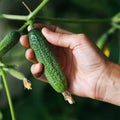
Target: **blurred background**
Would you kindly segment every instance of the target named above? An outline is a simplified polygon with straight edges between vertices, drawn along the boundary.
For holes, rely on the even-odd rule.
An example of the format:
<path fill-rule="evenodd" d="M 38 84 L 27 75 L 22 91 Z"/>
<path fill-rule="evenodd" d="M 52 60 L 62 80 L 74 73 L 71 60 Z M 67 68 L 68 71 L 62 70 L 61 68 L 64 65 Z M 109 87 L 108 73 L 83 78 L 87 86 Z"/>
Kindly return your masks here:
<path fill-rule="evenodd" d="M 32 82 L 32 86 L 33 88 L 31 92 L 23 88 L 22 82 L 14 78 L 9 75 L 7 77 L 15 111 L 15 113 L 17 120 L 75 120 L 120 120 L 120 107 L 99 101 L 93 100 L 91 99 L 74 96 L 76 102 L 74 105 L 70 105 L 66 102 L 64 100 L 61 94 L 56 93 L 49 85 L 40 81 L 34 79 L 31 74 L 30 69 L 31 63 L 25 59 L 24 54 L 26 49 L 20 46 L 19 42 L 18 44 L 7 53 L 3 59 L 5 63 L 18 65 L 18 69 L 25 74 L 28 79 Z M 106 19 L 112 17 L 120 11 L 120 0 L 99 0 L 101 1 L 95 0 L 50 0 L 49 2 L 39 14 L 40 17 L 49 17 L 62 18 L 77 19 L 100 18 Z M 49 21 L 37 21 L 37 22 L 49 24 L 53 24 L 65 29 L 71 31 L 75 33 L 85 33 L 92 41 L 96 41 L 104 33 L 111 27 L 111 24 L 106 22 L 102 23 L 95 22 L 93 23 L 81 23 L 77 24 L 73 23 L 55 22 Z M 16 14 L 27 15 L 28 12 L 22 3 L 23 0 L 0 0 L 0 13 L 12 14 Z M 120 44 L 120 30 L 117 30 L 110 38 L 110 39 L 107 43 L 110 49 L 110 55 L 109 59 L 117 63 L 120 63 L 120 52 L 119 48 Z M 0 120 L 11 120 L 11 118 L 8 104 L 5 91 L 4 90 L 4 86 L 2 85 L 2 81 L 0 78 Z M 13 29 L 17 29 L 24 23 L 20 21 L 15 21 L 0 19 L 0 40 L 4 37 L 7 32 Z M 28 5 L 31 10 L 34 10 L 41 0 L 24 0 L 24 2 Z"/>

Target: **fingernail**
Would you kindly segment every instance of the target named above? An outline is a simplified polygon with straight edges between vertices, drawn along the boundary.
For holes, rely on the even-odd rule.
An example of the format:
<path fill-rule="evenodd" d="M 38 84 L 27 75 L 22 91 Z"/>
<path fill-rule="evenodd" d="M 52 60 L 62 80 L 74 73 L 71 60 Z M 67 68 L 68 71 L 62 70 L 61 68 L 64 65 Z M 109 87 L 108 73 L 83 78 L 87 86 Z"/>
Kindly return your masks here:
<path fill-rule="evenodd" d="M 36 77 L 40 77 L 43 72 L 43 65 L 39 63 L 35 64 L 33 64 L 31 68 L 31 70 L 32 74 Z"/>
<path fill-rule="evenodd" d="M 44 27 L 42 30 L 43 35 L 44 34 L 48 34 L 50 32 L 49 29 L 48 29 Z"/>
<path fill-rule="evenodd" d="M 38 65 L 37 64 L 33 64 L 31 68 L 34 70 L 38 69 Z"/>
<path fill-rule="evenodd" d="M 39 63 L 35 63 L 37 64 L 33 64 L 32 68 L 34 71 L 35 72 L 36 70 L 37 73 L 41 71 L 42 71 L 43 67 L 43 65 Z"/>
<path fill-rule="evenodd" d="M 39 69 L 39 63 L 35 64 L 34 63 L 34 68 L 37 72 Z"/>
<path fill-rule="evenodd" d="M 28 26 L 27 30 L 30 31 L 31 30 L 31 26 Z"/>

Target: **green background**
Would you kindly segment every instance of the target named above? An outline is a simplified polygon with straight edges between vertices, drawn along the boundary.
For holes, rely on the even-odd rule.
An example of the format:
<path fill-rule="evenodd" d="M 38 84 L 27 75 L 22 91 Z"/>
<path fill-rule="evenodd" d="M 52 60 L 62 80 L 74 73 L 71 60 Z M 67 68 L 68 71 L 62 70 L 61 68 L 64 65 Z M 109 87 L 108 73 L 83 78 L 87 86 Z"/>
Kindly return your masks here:
<path fill-rule="evenodd" d="M 23 88 L 22 82 L 14 78 L 9 75 L 7 76 L 11 94 L 12 94 L 13 103 L 17 120 L 120 120 L 120 107 L 99 101 L 93 100 L 91 99 L 74 96 L 76 102 L 74 105 L 70 105 L 66 102 L 64 100 L 61 94 L 56 93 L 49 85 L 40 81 L 34 79 L 30 73 L 30 69 L 31 63 L 25 59 L 24 55 L 26 48 L 24 48 L 19 44 L 9 51 L 4 58 L 4 60 L 6 63 L 19 65 L 19 70 L 25 74 L 28 79 L 32 81 L 32 85 L 33 89 L 32 91 L 28 91 Z M 113 17 L 116 13 L 120 12 L 120 0 L 51 0 L 47 5 L 39 14 L 40 17 L 55 17 L 62 18 L 77 19 L 100 18 L 109 18 Z M 52 24 L 59 26 L 67 30 L 71 31 L 75 33 L 85 33 L 92 41 L 96 41 L 99 37 L 111 27 L 110 23 L 81 23 L 77 24 L 71 23 L 66 23 L 60 22 L 62 23 L 46 21 L 41 21 L 41 23 Z M 22 4 L 22 0 L 0 0 L 0 13 L 13 14 L 20 14 L 25 15 L 29 13 Z M 118 29 L 111 37 L 107 44 L 110 46 L 111 52 L 110 59 L 115 62 L 119 64 L 119 50 L 120 32 Z M 2 81 L 0 78 L 0 110 L 2 114 L 0 112 L 0 120 L 2 120 L 3 115 L 3 120 L 10 120 L 11 118 L 9 108 L 7 101 L 6 94 L 2 85 Z M 0 39 L 2 39 L 6 33 L 12 29 L 17 29 L 24 23 L 20 21 L 15 21 L 0 19 Z M 28 5 L 31 10 L 34 10 L 37 5 L 42 1 L 40 0 L 23 0 Z"/>

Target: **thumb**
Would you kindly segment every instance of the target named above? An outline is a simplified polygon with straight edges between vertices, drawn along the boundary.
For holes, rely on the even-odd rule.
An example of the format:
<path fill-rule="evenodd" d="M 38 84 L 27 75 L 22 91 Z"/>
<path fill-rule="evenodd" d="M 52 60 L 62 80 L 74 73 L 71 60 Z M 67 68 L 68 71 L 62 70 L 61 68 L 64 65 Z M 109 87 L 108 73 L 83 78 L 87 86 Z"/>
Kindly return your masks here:
<path fill-rule="evenodd" d="M 46 28 L 43 28 L 42 31 L 42 33 L 44 36 L 48 41 L 49 42 L 54 45 L 64 47 L 70 47 L 70 46 L 74 41 L 72 35 L 73 37 L 73 34 L 69 34 L 61 33 L 54 32 Z"/>

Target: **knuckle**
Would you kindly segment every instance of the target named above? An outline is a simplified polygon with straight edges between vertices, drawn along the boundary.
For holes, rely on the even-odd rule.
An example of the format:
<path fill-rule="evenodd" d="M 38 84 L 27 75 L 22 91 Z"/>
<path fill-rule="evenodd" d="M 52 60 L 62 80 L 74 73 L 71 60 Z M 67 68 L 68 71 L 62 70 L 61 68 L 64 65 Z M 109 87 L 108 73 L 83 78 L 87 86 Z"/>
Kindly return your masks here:
<path fill-rule="evenodd" d="M 80 38 L 78 39 L 80 39 L 84 40 L 88 38 L 87 37 L 85 34 L 81 33 L 76 35 Z"/>

